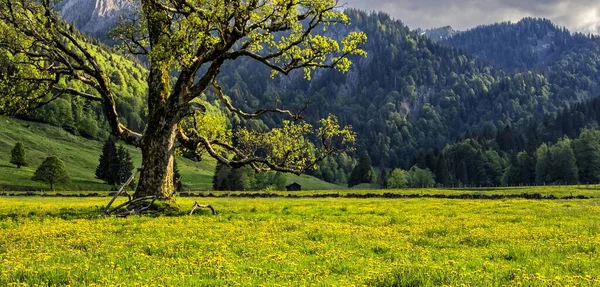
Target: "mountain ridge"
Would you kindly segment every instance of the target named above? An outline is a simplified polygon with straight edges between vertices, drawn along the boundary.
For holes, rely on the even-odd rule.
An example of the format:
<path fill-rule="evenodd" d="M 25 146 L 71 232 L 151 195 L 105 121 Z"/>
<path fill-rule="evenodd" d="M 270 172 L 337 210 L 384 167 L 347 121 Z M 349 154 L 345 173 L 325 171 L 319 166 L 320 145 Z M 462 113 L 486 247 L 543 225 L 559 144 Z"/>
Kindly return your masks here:
<path fill-rule="evenodd" d="M 56 8 L 59 12 L 65 21 L 72 23 L 81 31 L 101 38 L 106 37 L 105 33 L 111 29 L 118 21 L 120 16 L 133 11 L 135 5 L 133 0 L 66 0 L 59 3 Z"/>

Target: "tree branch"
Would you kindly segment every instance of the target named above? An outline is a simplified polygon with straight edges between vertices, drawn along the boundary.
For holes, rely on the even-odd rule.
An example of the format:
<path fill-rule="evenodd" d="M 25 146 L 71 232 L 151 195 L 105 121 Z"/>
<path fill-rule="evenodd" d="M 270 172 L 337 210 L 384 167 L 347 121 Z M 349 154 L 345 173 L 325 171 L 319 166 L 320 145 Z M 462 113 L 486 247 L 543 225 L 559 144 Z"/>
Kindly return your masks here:
<path fill-rule="evenodd" d="M 260 109 L 252 113 L 248 113 L 232 105 L 230 98 L 225 95 L 220 86 L 216 81 L 213 81 L 212 86 L 214 87 L 216 96 L 225 106 L 228 110 L 246 119 L 254 119 L 268 113 L 272 113 L 281 114 L 289 117 L 295 120 L 302 119 L 302 113 L 305 111 L 309 104 L 309 102 L 306 103 L 304 108 L 298 113 L 293 113 L 289 110 L 277 109 L 279 108 L 271 109 Z"/>
<path fill-rule="evenodd" d="M 39 71 L 40 75 L 29 80 L 29 82 L 46 82 L 47 89 L 57 92 L 50 101 L 65 93 L 102 103 L 104 107 L 109 124 L 114 134 L 131 144 L 136 144 L 141 136 L 127 128 L 120 122 L 111 85 L 103 69 L 89 50 L 89 45 L 78 38 L 71 32 L 69 26 L 62 20 L 53 9 L 51 1 L 7 0 L 0 0 L 0 18 L 7 26 L 16 31 L 18 36 L 0 36 L 0 46 L 5 48 L 13 55 L 23 54 L 28 58 L 27 63 L 22 63 Z M 99 97 L 57 84 L 61 78 L 66 81 L 76 80 L 98 91 Z M 47 81 L 49 74 L 58 77 L 52 81 Z M 43 100 L 39 96 L 36 100 Z"/>

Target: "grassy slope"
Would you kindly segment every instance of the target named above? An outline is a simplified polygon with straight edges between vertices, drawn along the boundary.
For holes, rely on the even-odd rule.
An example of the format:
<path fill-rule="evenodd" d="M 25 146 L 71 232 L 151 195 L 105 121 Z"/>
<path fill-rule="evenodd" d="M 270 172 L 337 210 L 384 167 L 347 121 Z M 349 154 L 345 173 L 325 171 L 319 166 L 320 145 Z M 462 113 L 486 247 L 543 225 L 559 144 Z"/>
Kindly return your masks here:
<path fill-rule="evenodd" d="M 99 180 L 95 179 L 95 169 L 98 163 L 98 158 L 101 152 L 102 143 L 97 141 L 89 140 L 72 135 L 59 128 L 47 125 L 8 118 L 0 116 L 0 190 L 40 190 L 49 188 L 45 184 L 32 181 L 31 178 L 36 168 L 47 156 L 55 155 L 64 161 L 72 178 L 72 184 L 56 186 L 58 190 L 108 190 L 109 186 L 105 185 Z M 211 160 L 207 160 L 197 163 L 181 158 L 178 160 L 185 187 L 194 190 L 207 190 L 211 188 L 212 175 L 214 170 L 215 162 Z M 296 181 L 306 189 L 341 189 L 336 185 L 330 184 L 308 176 L 296 176 L 288 175 L 289 182 Z M 9 163 L 10 157 L 10 151 L 16 142 L 22 142 L 26 149 L 26 156 L 30 166 L 18 169 Z M 139 165 L 141 161 L 141 154 L 137 149 L 129 147 L 135 166 Z"/>

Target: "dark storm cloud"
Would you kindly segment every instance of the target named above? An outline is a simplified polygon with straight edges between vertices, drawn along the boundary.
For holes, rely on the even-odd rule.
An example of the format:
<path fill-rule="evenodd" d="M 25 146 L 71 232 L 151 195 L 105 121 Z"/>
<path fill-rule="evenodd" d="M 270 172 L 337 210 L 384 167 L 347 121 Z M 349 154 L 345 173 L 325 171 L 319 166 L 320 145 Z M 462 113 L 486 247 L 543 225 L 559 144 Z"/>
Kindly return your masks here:
<path fill-rule="evenodd" d="M 524 17 L 541 17 L 550 19 L 558 25 L 566 27 L 574 31 L 600 33 L 600 0 L 367 0 L 340 0 L 340 4 L 346 3 L 346 7 L 353 7 L 371 11 L 383 11 L 404 22 L 412 28 L 430 28 L 451 25 L 456 29 L 464 30 L 483 24 L 506 21 L 516 21 Z"/>

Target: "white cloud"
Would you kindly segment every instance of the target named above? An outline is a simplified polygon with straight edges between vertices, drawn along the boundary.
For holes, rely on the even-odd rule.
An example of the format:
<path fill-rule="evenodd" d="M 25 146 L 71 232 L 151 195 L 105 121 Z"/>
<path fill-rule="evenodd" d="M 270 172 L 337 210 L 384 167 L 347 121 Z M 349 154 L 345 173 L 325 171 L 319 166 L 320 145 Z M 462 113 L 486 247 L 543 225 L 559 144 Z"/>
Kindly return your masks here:
<path fill-rule="evenodd" d="M 507 21 L 517 21 L 524 17 L 540 17 L 549 19 L 559 26 L 565 26 L 571 30 L 587 33 L 600 33 L 600 0 L 368 0 L 342 0 L 339 2 L 349 7 L 354 7 L 369 11 L 383 11 L 402 21 L 412 28 L 430 28 L 451 25 L 455 28 L 462 30 L 472 28 L 479 25 Z"/>

